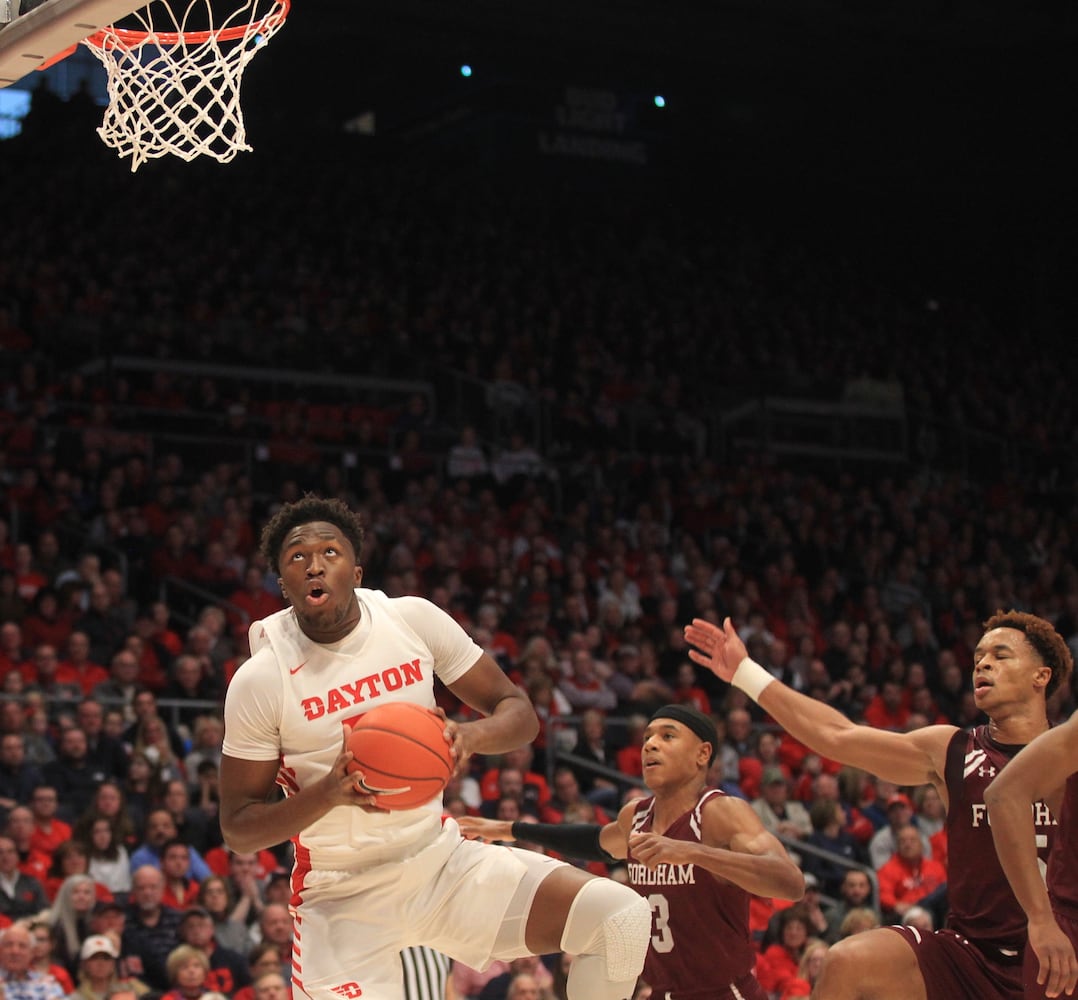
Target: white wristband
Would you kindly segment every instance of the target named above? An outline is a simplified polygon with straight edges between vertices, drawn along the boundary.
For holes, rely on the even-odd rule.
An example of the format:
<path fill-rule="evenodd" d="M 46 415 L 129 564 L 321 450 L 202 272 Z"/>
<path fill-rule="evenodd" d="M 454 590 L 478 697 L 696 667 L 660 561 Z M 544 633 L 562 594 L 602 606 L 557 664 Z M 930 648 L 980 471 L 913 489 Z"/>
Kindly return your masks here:
<path fill-rule="evenodd" d="M 754 702 L 758 702 L 762 691 L 776 679 L 767 670 L 746 655 L 738 666 L 730 683 L 747 694 Z"/>

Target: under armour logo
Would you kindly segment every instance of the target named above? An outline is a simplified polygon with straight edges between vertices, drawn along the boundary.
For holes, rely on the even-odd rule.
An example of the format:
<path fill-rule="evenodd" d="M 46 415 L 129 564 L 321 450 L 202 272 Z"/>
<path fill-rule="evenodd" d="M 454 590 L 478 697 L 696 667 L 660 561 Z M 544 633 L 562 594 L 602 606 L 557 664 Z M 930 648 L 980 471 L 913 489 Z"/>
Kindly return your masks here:
<path fill-rule="evenodd" d="M 355 982 L 349 982 L 331 988 L 333 992 L 349 1000 L 356 1000 L 363 995 L 363 989 Z"/>
<path fill-rule="evenodd" d="M 994 777 L 998 771 L 993 766 L 989 765 L 988 767 L 981 766 L 978 770 L 978 775 L 981 777 Z"/>

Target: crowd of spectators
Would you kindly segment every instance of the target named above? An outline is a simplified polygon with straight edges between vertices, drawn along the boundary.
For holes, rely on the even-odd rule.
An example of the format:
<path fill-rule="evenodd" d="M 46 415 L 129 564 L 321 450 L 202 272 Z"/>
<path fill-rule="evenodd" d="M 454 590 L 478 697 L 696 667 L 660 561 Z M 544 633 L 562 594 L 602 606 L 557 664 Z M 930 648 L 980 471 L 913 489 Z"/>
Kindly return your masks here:
<path fill-rule="evenodd" d="M 754 913 L 762 981 L 776 998 L 811 983 L 823 944 L 882 918 L 938 922 L 946 916 L 941 805 L 930 789 L 900 789 L 807 753 L 745 700 L 689 664 L 681 633 L 688 618 L 732 616 L 753 657 L 786 682 L 863 722 L 903 730 L 938 722 L 977 723 L 968 677 L 981 620 L 1000 607 L 1046 616 L 1078 653 L 1078 594 L 1073 487 L 1074 427 L 1066 367 L 1001 333 L 974 306 L 930 310 L 848 266 L 736 234 L 721 238 L 686 216 L 635 214 L 633 203 L 565 216 L 497 190 L 409 205 L 410 170 L 349 172 L 347 158 L 316 185 L 282 184 L 273 171 L 194 172 L 214 210 L 216 259 L 185 198 L 135 203 L 122 234 L 90 225 L 119 176 L 96 162 L 97 204 L 58 184 L 46 209 L 66 225 L 41 226 L 16 199 L 0 239 L 0 338 L 23 362 L 5 369 L 0 444 L 0 920 L 14 922 L 0 941 L 0 975 L 10 1000 L 46 997 L 46 975 L 94 1000 L 121 990 L 195 1000 L 205 992 L 278 1000 L 291 961 L 287 846 L 251 857 L 226 850 L 215 818 L 221 694 L 247 653 L 246 626 L 282 605 L 256 539 L 269 513 L 308 489 L 339 496 L 365 515 L 364 580 L 392 595 L 422 594 L 451 613 L 531 696 L 543 724 L 535 744 L 499 760 L 480 760 L 446 791 L 446 811 L 555 822 L 603 821 L 640 790 L 639 737 L 650 711 L 674 700 L 714 714 L 723 740 L 714 783 L 751 801 L 766 826 L 786 838 L 810 879 L 805 901 L 784 911 L 762 899 Z M 1033 476 L 1006 458 L 958 473 L 941 461 L 902 468 L 781 466 L 768 454 L 717 461 L 699 448 L 699 431 L 718 404 L 765 387 L 831 397 L 863 372 L 900 387 L 906 404 L 937 419 L 1005 436 L 1046 459 Z M 477 389 L 466 403 L 412 394 L 398 403 L 278 398 L 224 376 L 176 376 L 167 362 L 182 359 L 427 378 L 437 388 L 465 375 Z M 556 992 L 563 972 L 556 963 L 477 976 L 458 968 L 461 996 L 502 1000 L 520 975 Z M 181 453 L 153 435 L 193 411 L 216 418 L 210 446 Z M 162 367 L 148 375 L 86 374 L 85 361 L 115 354 L 151 355 Z M 267 235 L 266 203 L 297 224 L 288 249 Z M 172 234 L 174 260 L 156 265 L 155 232 Z M 494 441 L 474 432 L 506 413 L 511 431 Z M 1074 709 L 1074 692 L 1062 689 L 1049 706 L 1055 720 Z M 265 450 L 260 475 L 230 442 Z M 362 454 L 357 468 L 323 448 L 343 443 Z M 554 420 L 534 448 L 539 403 Z M 864 869 L 878 872 L 878 899 Z"/>
<path fill-rule="evenodd" d="M 556 511 L 526 472 L 513 481 L 512 503 L 480 466 L 458 475 L 421 473 L 394 492 L 371 470 L 356 489 L 339 490 L 367 519 L 366 578 L 391 594 L 422 593 L 453 614 L 533 698 L 544 724 L 536 744 L 505 760 L 480 762 L 445 795 L 446 810 L 510 818 L 604 822 L 637 787 L 640 722 L 659 704 L 678 700 L 715 714 L 724 742 L 713 780 L 728 792 L 748 798 L 769 829 L 830 854 L 799 853 L 812 890 L 787 916 L 762 899 L 753 920 L 761 945 L 760 976 L 779 997 L 812 947 L 879 918 L 941 921 L 946 913 L 940 804 L 930 789 L 898 789 L 816 757 L 772 727 L 755 707 L 688 665 L 680 628 L 693 615 L 734 617 L 755 659 L 796 687 L 874 725 L 905 729 L 941 721 L 967 725 L 978 721 L 967 681 L 980 621 L 995 607 L 1019 607 L 1051 618 L 1074 649 L 1078 644 L 1078 592 L 1068 520 L 1052 507 L 1025 506 L 1021 483 L 968 483 L 952 478 L 802 474 L 762 461 L 731 469 L 685 462 L 679 482 L 641 470 L 612 494 Z M 215 818 L 221 691 L 246 652 L 246 624 L 280 607 L 280 596 L 253 544 L 266 513 L 303 488 L 325 486 L 321 469 L 260 498 L 232 463 L 191 470 L 169 455 L 106 465 L 95 490 L 83 471 L 37 462 L 31 487 L 18 469 L 4 482 L 8 513 L 18 513 L 19 535 L 0 522 L 0 671 L 5 699 L 0 724 L 0 797 L 7 840 L 0 839 L 0 909 L 10 920 L 43 919 L 50 928 L 54 961 L 75 979 L 106 959 L 145 990 L 182 989 L 185 977 L 228 994 L 249 984 L 248 950 L 261 939 L 269 886 L 286 886 L 287 849 L 265 858 L 236 858 L 223 849 Z M 160 595 L 166 573 L 195 581 L 214 596 L 191 621 L 180 621 Z M 94 892 L 77 941 L 60 943 L 58 899 L 89 875 Z M 199 905 L 215 920 L 217 944 L 183 960 L 169 957 L 199 926 Z M 114 955 L 79 953 L 111 913 L 125 921 Z M 880 894 L 865 907 L 865 874 L 840 859 L 872 867 Z M 1062 690 L 1050 707 L 1056 719 L 1072 710 L 1073 694 Z M 234 528 L 222 558 L 208 562 L 227 525 Z M 234 876 L 236 861 L 257 863 L 260 877 Z M 211 901 L 214 874 L 224 879 L 220 904 Z M 74 511 L 86 532 L 73 536 Z"/>

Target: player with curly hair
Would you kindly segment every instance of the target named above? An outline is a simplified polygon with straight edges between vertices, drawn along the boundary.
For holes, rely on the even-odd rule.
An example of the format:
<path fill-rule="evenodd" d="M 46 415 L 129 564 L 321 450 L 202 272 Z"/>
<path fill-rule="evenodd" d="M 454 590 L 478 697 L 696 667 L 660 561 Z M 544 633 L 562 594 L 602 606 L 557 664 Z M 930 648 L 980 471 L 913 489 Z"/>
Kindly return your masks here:
<path fill-rule="evenodd" d="M 280 509 L 264 528 L 261 544 L 290 606 L 250 626 L 252 657 L 239 668 L 227 691 L 220 785 L 220 825 L 232 850 L 251 853 L 293 839 L 296 859 L 291 879 L 294 924 L 292 966 L 295 993 L 317 1000 L 403 1000 L 404 990 L 400 952 L 423 944 L 477 969 L 495 960 L 567 950 L 576 956 L 567 986 L 571 1000 L 621 1000 L 631 994 L 645 958 L 650 930 L 649 907 L 633 890 L 530 851 L 501 849 L 463 839 L 454 819 L 444 820 L 437 798 L 417 808 L 389 810 L 361 786 L 362 772 L 349 770 L 348 734 L 364 712 L 383 704 L 410 702 L 433 710 L 435 676 L 482 717 L 468 722 L 445 721 L 445 734 L 458 769 L 475 753 L 500 754 L 534 738 L 539 722 L 527 697 L 447 613 L 419 596 L 394 598 L 361 586 L 363 530 L 359 517 L 341 502 L 309 495 Z M 284 799 L 272 798 L 275 783 L 284 788 Z"/>
<path fill-rule="evenodd" d="M 887 927 L 855 935 L 830 948 L 813 995 L 820 1000 L 1023 1000 L 1022 963 L 1027 941 L 1027 919 L 1006 877 L 995 850 L 985 802 L 985 789 L 1022 748 L 1049 729 L 1045 699 L 1069 679 L 1074 663 L 1067 645 L 1046 620 L 1018 611 L 998 612 L 988 619 L 974 653 L 974 701 L 990 721 L 967 731 L 948 725 L 934 725 L 908 732 L 894 732 L 856 724 L 823 702 L 801 694 L 784 685 L 751 659 L 728 618 L 722 627 L 699 618 L 684 629 L 692 660 L 747 694 L 794 737 L 821 755 L 862 769 L 902 786 L 934 785 L 947 805 L 949 926 L 928 935 L 909 927 Z M 1036 852 L 1046 860 L 1057 827 L 1048 806 L 1039 800 L 1032 811 Z"/>

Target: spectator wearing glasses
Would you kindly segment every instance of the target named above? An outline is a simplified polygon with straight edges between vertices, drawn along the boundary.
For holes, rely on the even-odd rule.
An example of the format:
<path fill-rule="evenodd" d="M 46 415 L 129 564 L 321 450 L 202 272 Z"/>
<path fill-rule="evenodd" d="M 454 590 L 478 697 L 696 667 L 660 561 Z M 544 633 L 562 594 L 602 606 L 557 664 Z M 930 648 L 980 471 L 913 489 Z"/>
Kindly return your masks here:
<path fill-rule="evenodd" d="M 72 829 L 70 825 L 57 817 L 58 795 L 55 788 L 44 785 L 36 788 L 32 795 L 30 804 L 34 827 L 30 842 L 31 848 L 51 858 L 61 844 L 70 840 L 72 835 Z"/>

